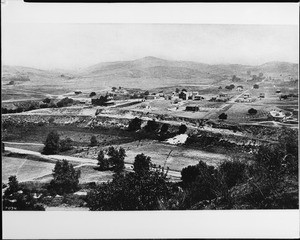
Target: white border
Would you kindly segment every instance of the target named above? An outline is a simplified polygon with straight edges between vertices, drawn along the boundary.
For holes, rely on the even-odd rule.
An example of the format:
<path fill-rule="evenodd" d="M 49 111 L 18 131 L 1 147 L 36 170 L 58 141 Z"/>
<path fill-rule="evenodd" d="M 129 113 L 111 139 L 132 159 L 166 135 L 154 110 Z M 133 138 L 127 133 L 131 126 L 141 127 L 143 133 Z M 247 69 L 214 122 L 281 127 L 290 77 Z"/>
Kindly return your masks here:
<path fill-rule="evenodd" d="M 117 212 L 9 212 L 3 212 L 3 239 L 44 239 L 71 238 L 75 239 L 82 238 L 243 238 L 299 238 L 299 210 L 261 211 L 232 211 L 203 211 Z M 214 24 L 262 24 L 299 25 L 299 7 L 297 3 L 292 4 L 276 3 L 272 4 L 268 3 L 256 4 L 252 3 L 210 4 L 197 3 L 181 4 L 68 4 L 31 4 L 10 0 L 2 6 L 2 24 L 19 23 L 147 23 Z"/>

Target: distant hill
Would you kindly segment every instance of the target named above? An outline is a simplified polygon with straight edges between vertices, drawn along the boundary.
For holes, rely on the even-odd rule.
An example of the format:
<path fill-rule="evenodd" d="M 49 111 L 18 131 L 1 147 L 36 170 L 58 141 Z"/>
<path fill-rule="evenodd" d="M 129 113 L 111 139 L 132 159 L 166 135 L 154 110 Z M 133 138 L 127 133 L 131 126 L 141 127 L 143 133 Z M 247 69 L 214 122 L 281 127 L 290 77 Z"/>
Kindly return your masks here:
<path fill-rule="evenodd" d="M 298 78 L 298 64 L 285 62 L 269 62 L 261 65 L 255 66 L 236 64 L 219 64 L 213 65 L 189 61 L 171 61 L 149 56 L 143 58 L 130 61 L 121 61 L 100 63 L 86 68 L 78 72 L 71 72 L 60 70 L 51 71 L 18 66 L 2 66 L 2 80 L 9 80 L 16 77 L 22 79 L 31 79 L 25 84 L 56 86 L 64 86 L 69 89 L 106 89 L 115 86 L 120 86 L 134 88 L 142 88 L 147 89 L 155 87 L 163 87 L 179 85 L 209 85 L 218 83 L 224 81 L 230 81 L 234 74 L 244 81 L 251 76 L 247 72 L 258 75 L 261 71 L 265 75 L 274 77 L 287 76 Z"/>
<path fill-rule="evenodd" d="M 212 65 L 188 61 L 170 61 L 153 57 L 147 57 L 131 61 L 110 62 L 97 64 L 85 69 L 79 74 L 85 76 L 98 76 L 96 77 L 104 76 L 108 76 L 132 78 L 164 78 L 187 79 L 207 77 L 207 74 L 220 75 L 246 74 L 248 70 L 255 72 L 262 72 L 265 74 L 279 73 L 284 74 L 298 75 L 298 64 L 283 62 L 271 62 L 256 66 L 233 64 L 226 64 Z"/>

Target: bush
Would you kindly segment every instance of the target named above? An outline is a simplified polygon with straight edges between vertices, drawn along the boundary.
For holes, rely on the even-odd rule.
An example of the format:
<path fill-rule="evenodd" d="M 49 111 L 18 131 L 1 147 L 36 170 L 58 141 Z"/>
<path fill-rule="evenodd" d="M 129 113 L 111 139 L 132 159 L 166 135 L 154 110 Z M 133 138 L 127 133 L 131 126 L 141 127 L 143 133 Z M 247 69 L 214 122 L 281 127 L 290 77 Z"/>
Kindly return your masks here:
<path fill-rule="evenodd" d="M 66 160 L 61 160 L 63 161 L 57 161 L 54 168 L 53 173 L 53 178 L 54 178 L 50 183 L 49 190 L 56 193 L 57 194 L 62 195 L 66 193 L 71 193 L 77 191 L 79 188 L 79 184 L 80 170 L 75 170 L 72 164 L 70 163 Z"/>
<path fill-rule="evenodd" d="M 243 163 L 238 161 L 225 161 L 219 166 L 218 170 L 229 189 L 239 183 L 243 182 L 244 179 L 245 181 L 245 176 L 246 164 Z"/>
<path fill-rule="evenodd" d="M 90 97 L 96 96 L 96 93 L 95 92 L 91 92 L 89 96 Z"/>
<path fill-rule="evenodd" d="M 131 120 L 128 126 L 128 131 L 136 131 L 142 128 L 141 127 L 142 120 L 136 117 L 135 118 Z"/>
<path fill-rule="evenodd" d="M 69 138 L 65 139 L 64 139 L 60 141 L 60 151 L 63 151 L 61 152 L 71 150 L 73 146 L 72 145 L 73 141 Z"/>
<path fill-rule="evenodd" d="M 226 120 L 227 118 L 227 114 L 223 113 L 221 114 L 217 117 L 221 120 Z"/>
<path fill-rule="evenodd" d="M 3 195 L 3 210 L 30 210 L 41 211 L 45 210 L 44 207 L 35 200 L 31 191 L 25 188 L 20 187 L 20 186 L 17 180 L 16 176 L 10 176 L 9 178 L 8 187 L 5 191 Z"/>
<path fill-rule="evenodd" d="M 180 134 L 184 134 L 186 131 L 187 130 L 187 126 L 183 124 L 181 124 L 179 128 L 178 134 L 179 133 Z"/>
<path fill-rule="evenodd" d="M 59 134 L 55 131 L 53 131 L 49 133 L 45 142 L 45 145 L 43 150 L 43 154 L 57 154 L 59 151 L 60 147 L 59 138 Z"/>
<path fill-rule="evenodd" d="M 257 114 L 257 110 L 253 108 L 252 108 L 248 110 L 248 112 L 250 115 L 254 115 Z"/>
<path fill-rule="evenodd" d="M 149 120 L 147 123 L 147 124 L 144 128 L 146 132 L 152 133 L 156 133 L 159 128 L 159 124 L 154 120 Z"/>
<path fill-rule="evenodd" d="M 150 171 L 149 174 L 140 175 L 131 172 L 123 175 L 115 175 L 115 176 L 112 182 L 104 183 L 97 187 L 87 195 L 87 204 L 91 211 L 108 210 L 156 210 L 160 209 L 160 202 L 167 202 L 171 194 L 170 188 L 165 175 L 158 171 Z"/>
<path fill-rule="evenodd" d="M 93 147 L 98 145 L 98 140 L 97 142 L 96 136 L 93 135 L 90 140 L 90 146 Z"/>

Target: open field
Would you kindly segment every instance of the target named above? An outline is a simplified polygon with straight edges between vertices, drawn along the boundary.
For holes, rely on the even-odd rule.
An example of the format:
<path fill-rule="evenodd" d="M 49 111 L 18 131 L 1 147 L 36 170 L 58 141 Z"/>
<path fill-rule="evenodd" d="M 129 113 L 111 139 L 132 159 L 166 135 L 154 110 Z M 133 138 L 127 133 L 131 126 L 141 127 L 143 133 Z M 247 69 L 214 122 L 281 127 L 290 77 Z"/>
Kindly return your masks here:
<path fill-rule="evenodd" d="M 2 156 L 2 182 L 4 183 L 8 182 L 8 177 L 12 175 L 16 175 L 18 180 L 22 182 L 23 181 L 28 181 L 38 177 L 40 177 L 47 174 L 51 174 L 55 164 L 51 163 L 35 161 L 29 159 L 23 158 L 18 158 L 12 157 Z"/>

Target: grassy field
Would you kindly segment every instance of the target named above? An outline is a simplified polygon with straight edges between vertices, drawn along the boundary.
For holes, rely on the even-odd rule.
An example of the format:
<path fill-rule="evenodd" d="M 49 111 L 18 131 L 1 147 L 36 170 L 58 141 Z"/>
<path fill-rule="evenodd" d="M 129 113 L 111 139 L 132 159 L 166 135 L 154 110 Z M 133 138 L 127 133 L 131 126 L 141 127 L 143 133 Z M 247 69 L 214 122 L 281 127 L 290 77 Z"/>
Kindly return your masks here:
<path fill-rule="evenodd" d="M 20 181 L 27 181 L 47 174 L 51 174 L 52 173 L 52 169 L 54 169 L 54 165 L 53 163 L 49 163 L 30 160 L 23 158 L 17 158 L 2 156 L 2 182 L 6 183 L 7 181 L 8 183 L 8 177 L 12 175 L 16 175 L 19 182 Z"/>
<path fill-rule="evenodd" d="M 136 155 L 143 153 L 148 156 L 150 156 L 153 164 L 164 166 L 176 171 L 181 171 L 183 167 L 196 164 L 201 160 L 211 165 L 216 165 L 228 158 L 228 156 L 221 154 L 216 154 L 203 151 L 199 150 L 189 149 L 183 146 L 177 146 L 149 140 L 144 140 L 140 142 L 137 141 L 129 143 L 118 145 L 112 145 L 117 148 L 122 147 L 126 150 L 126 154 L 125 163 L 133 163 Z M 97 147 L 99 148 L 91 148 L 75 155 L 88 158 L 97 158 L 97 155 L 100 150 L 105 148 Z"/>

